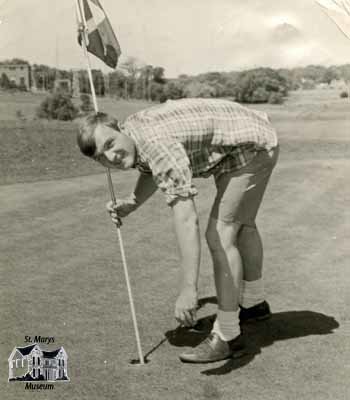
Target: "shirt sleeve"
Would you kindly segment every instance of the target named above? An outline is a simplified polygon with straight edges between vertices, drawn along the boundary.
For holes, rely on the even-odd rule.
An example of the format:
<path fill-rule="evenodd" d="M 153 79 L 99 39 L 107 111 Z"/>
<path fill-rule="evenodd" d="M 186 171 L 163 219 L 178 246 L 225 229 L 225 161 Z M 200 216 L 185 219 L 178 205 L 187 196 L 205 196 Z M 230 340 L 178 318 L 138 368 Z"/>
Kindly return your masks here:
<path fill-rule="evenodd" d="M 173 201 L 179 198 L 189 198 L 198 194 L 197 190 L 192 182 L 192 172 L 189 159 L 182 144 L 178 142 L 168 140 L 164 141 L 153 141 L 148 143 L 145 150 L 145 154 L 153 175 L 155 182 L 165 195 L 168 205 L 171 205 Z"/>

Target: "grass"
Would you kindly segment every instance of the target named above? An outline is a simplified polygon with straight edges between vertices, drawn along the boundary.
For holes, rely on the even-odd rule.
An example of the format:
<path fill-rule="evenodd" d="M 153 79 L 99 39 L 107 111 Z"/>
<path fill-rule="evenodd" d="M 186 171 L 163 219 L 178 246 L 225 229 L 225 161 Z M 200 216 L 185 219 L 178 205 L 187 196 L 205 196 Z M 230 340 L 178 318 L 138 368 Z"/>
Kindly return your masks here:
<path fill-rule="evenodd" d="M 177 291 L 178 256 L 174 234 L 169 223 L 171 215 L 161 194 L 157 194 L 124 223 L 123 234 L 144 353 L 149 353 L 149 363 L 144 367 L 130 365 L 129 360 L 137 357 L 136 348 L 116 234 L 104 209 L 108 194 L 104 173 L 89 166 L 56 170 L 67 159 L 64 150 L 72 147 L 74 132 L 72 125 L 50 124 L 50 129 L 23 129 L 27 142 L 33 149 L 53 143 L 57 156 L 47 157 L 48 166 L 58 173 L 53 175 L 18 172 L 17 177 L 10 173 L 1 188 L 0 213 L 2 236 L 0 243 L 0 304 L 1 332 L 0 355 L 2 362 L 0 388 L 3 400 L 13 400 L 23 395 L 23 384 L 7 384 L 7 359 L 14 346 L 24 345 L 24 335 L 55 336 L 55 346 L 63 345 L 68 354 L 70 384 L 55 384 L 55 390 L 41 395 L 49 399 L 178 399 L 311 400 L 345 400 L 350 397 L 349 372 L 349 309 L 348 276 L 350 211 L 348 118 L 346 110 L 347 103 L 331 97 L 327 102 L 321 94 L 310 93 L 294 93 L 286 105 L 267 108 L 276 124 L 281 138 L 281 155 L 258 218 L 265 244 L 265 285 L 274 314 L 270 321 L 244 328 L 249 340 L 249 355 L 238 360 L 198 366 L 180 364 L 176 356 L 184 347 L 193 346 L 203 338 L 197 334 L 188 334 L 178 329 L 172 313 Z M 200 292 L 202 306 L 198 316 L 205 319 L 216 311 L 211 263 L 207 249 L 203 246 Z M 199 191 L 197 205 L 203 232 L 214 193 L 213 181 L 195 180 Z M 135 172 L 112 174 L 119 196 L 127 195 L 134 184 Z M 59 132 L 60 145 L 48 138 L 50 133 Z M 25 157 L 20 150 L 16 154 L 14 166 Z M 3 143 L 7 131 L 4 127 L 0 136 Z M 55 154 L 50 148 L 45 148 L 45 153 Z M 9 142 L 12 149 L 17 140 Z"/>
<path fill-rule="evenodd" d="M 58 179 L 101 172 L 101 167 L 82 156 L 76 143 L 77 124 L 73 122 L 49 121 L 35 119 L 35 110 L 44 97 L 42 95 L 20 94 L 22 95 L 9 94 L 0 96 L 0 140 L 2 144 L 0 151 L 0 185 L 18 182 L 29 182 L 41 180 Z M 116 116 L 120 119 L 124 119 L 128 115 L 151 104 L 144 102 L 114 101 L 110 99 L 99 99 L 101 109 Z M 15 111 L 21 109 L 26 120 L 15 119 Z"/>

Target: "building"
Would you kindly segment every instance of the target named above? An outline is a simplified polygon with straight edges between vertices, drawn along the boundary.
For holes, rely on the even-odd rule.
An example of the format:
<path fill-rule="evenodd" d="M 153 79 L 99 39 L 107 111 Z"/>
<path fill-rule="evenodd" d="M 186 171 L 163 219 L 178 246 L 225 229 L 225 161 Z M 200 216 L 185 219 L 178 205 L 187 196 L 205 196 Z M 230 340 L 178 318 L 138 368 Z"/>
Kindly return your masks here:
<path fill-rule="evenodd" d="M 65 380 L 69 380 L 67 372 L 67 361 L 68 357 L 63 347 L 53 351 L 43 351 L 38 344 L 35 344 L 24 347 L 15 347 L 12 352 L 8 360 L 9 366 L 9 381 L 13 381 L 20 380 L 24 381 L 41 380 L 50 381 Z"/>
<path fill-rule="evenodd" d="M 31 70 L 30 65 L 26 64 L 18 64 L 13 63 L 9 64 L 0 64 L 0 75 L 5 74 L 11 82 L 15 83 L 18 86 L 25 86 L 29 90 L 31 87 L 31 77 L 30 79 Z"/>
<path fill-rule="evenodd" d="M 72 84 L 70 80 L 71 79 L 58 78 L 55 80 L 54 87 L 55 91 L 58 91 L 63 92 L 69 94 L 71 94 L 72 90 Z"/>

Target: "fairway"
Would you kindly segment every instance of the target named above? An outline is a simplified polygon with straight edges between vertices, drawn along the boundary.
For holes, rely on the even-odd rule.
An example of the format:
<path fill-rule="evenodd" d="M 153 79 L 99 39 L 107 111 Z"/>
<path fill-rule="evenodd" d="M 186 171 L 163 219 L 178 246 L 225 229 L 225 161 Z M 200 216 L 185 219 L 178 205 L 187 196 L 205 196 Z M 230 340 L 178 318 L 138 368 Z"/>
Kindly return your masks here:
<path fill-rule="evenodd" d="M 171 223 L 171 212 L 160 192 L 125 221 L 122 230 L 144 354 L 150 362 L 144 367 L 131 365 L 129 360 L 138 358 L 116 232 L 105 210 L 105 204 L 109 199 L 106 177 L 102 168 L 88 165 L 87 159 L 75 174 L 74 165 L 60 169 L 60 155 L 53 159 L 54 174 L 35 177 L 35 172 L 18 171 L 9 161 L 8 172 L 0 187 L 0 222 L 2 232 L 0 246 L 0 280 L 1 362 L 0 391 L 2 400 L 13 400 L 23 397 L 24 383 L 7 383 L 8 358 L 14 346 L 23 346 L 25 335 L 54 336 L 57 347 L 63 346 L 68 354 L 69 383 L 56 383 L 53 391 L 25 394 L 24 398 L 67 399 L 142 399 L 305 400 L 346 400 L 350 398 L 350 317 L 349 272 L 350 246 L 350 157 L 350 102 L 326 91 L 293 93 L 285 105 L 257 107 L 268 111 L 279 133 L 281 146 L 280 158 L 265 197 L 257 222 L 262 234 L 265 250 L 265 287 L 273 315 L 270 321 L 244 327 L 249 343 L 249 354 L 240 359 L 199 366 L 181 364 L 177 357 L 185 346 L 194 346 L 203 339 L 203 335 L 178 329 L 172 313 L 177 293 L 178 251 Z M 216 310 L 212 268 L 208 250 L 203 244 L 200 284 L 200 304 L 199 317 L 207 320 Z M 196 200 L 203 237 L 208 215 L 215 194 L 213 180 L 194 180 L 200 192 Z M 137 174 L 133 172 L 112 173 L 117 195 L 121 197 L 130 193 Z M 80 165 L 83 158 L 74 152 L 74 163 Z M 129 113 L 146 104 L 136 104 L 124 113 Z"/>

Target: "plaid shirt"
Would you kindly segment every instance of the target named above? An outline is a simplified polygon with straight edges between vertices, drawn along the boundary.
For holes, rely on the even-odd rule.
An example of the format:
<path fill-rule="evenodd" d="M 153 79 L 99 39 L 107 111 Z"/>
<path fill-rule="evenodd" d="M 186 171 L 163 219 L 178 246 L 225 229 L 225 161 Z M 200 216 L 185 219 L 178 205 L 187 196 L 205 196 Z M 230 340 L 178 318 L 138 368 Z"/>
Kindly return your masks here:
<path fill-rule="evenodd" d="M 211 175 L 218 177 L 223 173 L 236 171 L 249 163 L 259 149 L 271 149 L 277 145 L 277 139 L 275 131 L 271 125 L 266 114 L 258 111 L 251 110 L 231 101 L 215 99 L 182 99 L 180 100 L 168 100 L 165 104 L 158 105 L 136 113 L 128 117 L 121 126 L 122 131 L 134 140 L 137 151 L 137 157 L 136 168 L 143 173 L 152 173 L 157 186 L 165 193 L 168 205 L 172 203 L 177 197 L 190 197 L 196 195 L 197 191 L 192 182 L 193 177 L 207 177 Z"/>

